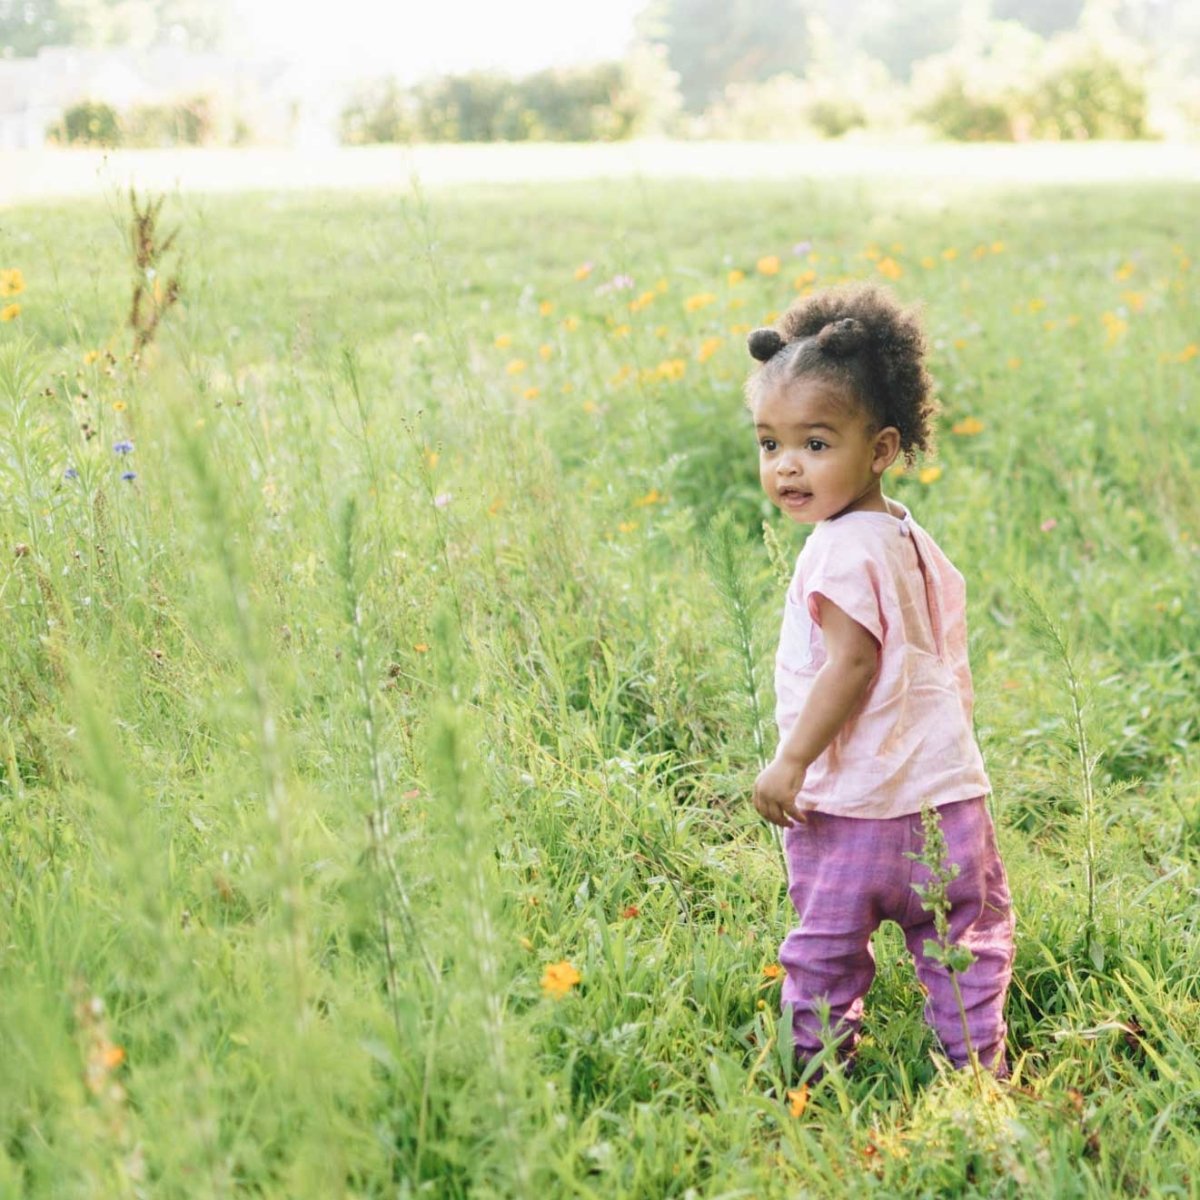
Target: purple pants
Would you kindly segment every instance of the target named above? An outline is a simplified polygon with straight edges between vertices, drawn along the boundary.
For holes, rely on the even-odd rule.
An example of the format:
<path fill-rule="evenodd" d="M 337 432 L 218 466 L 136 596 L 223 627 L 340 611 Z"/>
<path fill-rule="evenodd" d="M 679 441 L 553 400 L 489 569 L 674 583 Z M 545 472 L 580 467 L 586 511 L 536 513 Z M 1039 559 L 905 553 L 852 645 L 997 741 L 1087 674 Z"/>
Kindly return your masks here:
<path fill-rule="evenodd" d="M 949 972 L 923 954 L 923 942 L 936 937 L 934 922 L 911 886 L 929 881 L 929 869 L 904 855 L 921 851 L 924 842 L 920 813 L 891 819 L 857 819 L 809 811 L 805 821 L 784 831 L 790 896 L 801 923 L 780 944 L 779 959 L 786 972 L 780 1002 L 792 1006 L 793 1037 L 797 1056 L 806 1061 L 823 1047 L 821 1007 L 828 1003 L 827 1036 L 843 1036 L 840 1053 L 850 1052 L 857 1041 L 864 997 L 876 971 L 870 936 L 885 918 L 900 924 L 927 997 L 925 1015 L 955 1067 L 969 1062 L 960 1015 Z M 939 807 L 949 860 L 960 865 L 959 875 L 948 885 L 950 941 L 972 950 L 976 961 L 958 977 L 971 1043 L 983 1066 L 1001 1077 L 1007 1074 L 1003 1007 L 1013 962 L 1013 919 L 1005 871 L 998 854 L 993 825 L 983 796 Z"/>

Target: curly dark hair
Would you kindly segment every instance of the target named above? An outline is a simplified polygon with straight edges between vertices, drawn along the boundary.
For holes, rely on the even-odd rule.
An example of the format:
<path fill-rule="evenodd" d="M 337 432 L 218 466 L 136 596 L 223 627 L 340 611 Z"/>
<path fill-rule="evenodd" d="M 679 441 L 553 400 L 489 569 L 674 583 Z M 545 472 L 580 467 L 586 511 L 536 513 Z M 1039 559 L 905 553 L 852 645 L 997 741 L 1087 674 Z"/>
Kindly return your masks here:
<path fill-rule="evenodd" d="M 925 367 L 926 342 L 917 307 L 903 308 L 890 289 L 874 284 L 851 284 L 827 288 L 793 303 L 774 326 L 755 330 L 747 337 L 750 354 L 762 363 L 748 378 L 744 390 L 749 405 L 764 387 L 813 375 L 847 388 L 880 428 L 893 425 L 900 433 L 900 449 L 910 466 L 919 451 L 929 453 L 934 449 L 933 419 L 940 407 L 933 392 L 933 381 Z"/>

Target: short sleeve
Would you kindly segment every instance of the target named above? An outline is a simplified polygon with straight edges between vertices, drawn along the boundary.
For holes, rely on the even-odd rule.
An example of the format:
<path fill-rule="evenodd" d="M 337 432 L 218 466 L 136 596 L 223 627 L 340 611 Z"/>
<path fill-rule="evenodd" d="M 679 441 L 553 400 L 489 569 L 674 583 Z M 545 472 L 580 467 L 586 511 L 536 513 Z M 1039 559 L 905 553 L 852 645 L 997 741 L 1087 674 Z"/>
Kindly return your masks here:
<path fill-rule="evenodd" d="M 882 647 L 883 641 L 883 622 L 879 566 L 868 542 L 841 530 L 836 538 L 823 535 L 823 530 L 814 531 L 805 547 L 806 551 L 802 584 L 803 597 L 814 624 L 821 625 L 817 597 L 822 596 L 834 604 L 869 632 Z"/>

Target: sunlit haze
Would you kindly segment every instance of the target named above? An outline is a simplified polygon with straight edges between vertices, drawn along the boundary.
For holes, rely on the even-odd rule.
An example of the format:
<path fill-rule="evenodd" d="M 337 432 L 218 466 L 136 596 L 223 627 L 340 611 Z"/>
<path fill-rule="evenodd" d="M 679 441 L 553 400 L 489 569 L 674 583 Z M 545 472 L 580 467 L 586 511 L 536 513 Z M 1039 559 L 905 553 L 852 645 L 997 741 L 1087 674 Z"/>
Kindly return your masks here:
<path fill-rule="evenodd" d="M 284 0 L 234 0 L 235 44 L 240 52 L 259 57 L 290 59 L 314 75 L 344 78 L 360 74 L 393 74 L 406 82 L 433 75 L 491 68 L 519 75 L 548 67 L 623 57 L 632 37 L 634 17 L 646 0 L 606 0 L 600 4 L 579 4 L 553 0 L 513 0 L 500 6 L 471 0 L 437 0 L 420 3 L 381 4 L 378 0 L 342 0 L 330 6 Z"/>

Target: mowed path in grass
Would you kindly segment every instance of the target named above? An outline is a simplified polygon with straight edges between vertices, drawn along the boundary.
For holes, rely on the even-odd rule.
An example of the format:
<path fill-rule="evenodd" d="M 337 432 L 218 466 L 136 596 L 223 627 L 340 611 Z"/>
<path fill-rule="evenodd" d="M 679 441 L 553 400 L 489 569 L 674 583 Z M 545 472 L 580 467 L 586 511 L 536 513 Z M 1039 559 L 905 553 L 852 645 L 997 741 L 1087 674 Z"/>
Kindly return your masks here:
<path fill-rule="evenodd" d="M 1186 1194 L 1200 1178 L 1196 888 L 1200 838 L 1198 562 L 1200 505 L 1195 184 L 1037 186 L 864 176 L 842 180 L 676 181 L 622 178 L 351 193 L 168 196 L 162 224 L 179 230 L 184 292 L 139 369 L 128 361 L 130 288 L 124 197 L 29 203 L 0 217 L 0 268 L 22 271 L 21 313 L 0 328 L 0 763 L 0 1195 L 577 1196 L 1079 1196 Z M 844 278 L 881 279 L 924 307 L 943 411 L 937 463 L 887 479 L 967 576 L 978 723 L 1019 922 L 1009 1038 L 1021 1089 L 988 1093 L 936 1071 L 915 980 L 894 927 L 881 931 L 858 1077 L 800 1089 L 779 1017 L 778 944 L 792 920 L 775 840 L 746 801 L 759 761 L 746 663 L 757 668 L 757 728 L 770 749 L 770 670 L 784 586 L 762 536 L 766 520 L 788 566 L 804 535 L 764 505 L 741 395 L 747 330 L 804 290 Z M 1096 927 L 1085 940 L 1087 824 L 1064 667 L 1037 634 L 1018 585 L 1036 586 L 1071 645 L 1095 767 Z M 702 553 L 711 518 L 726 513 L 745 606 L 736 631 Z"/>
<path fill-rule="evenodd" d="M 724 181 L 864 177 L 937 180 L 961 183 L 1102 183 L 1148 181 L 1200 182 L 1200 145 L 1132 143 L 933 144 L 851 140 L 786 143 L 642 141 L 585 145 L 565 144 L 421 145 L 307 149 L 45 150 L 0 152 L 0 206 L 41 198 L 96 196 L 108 188 L 126 189 L 130 184 L 157 191 L 210 192 L 311 189 L 406 189 L 415 175 L 428 188 L 481 183 L 553 183 L 594 179 L 669 178 Z"/>

